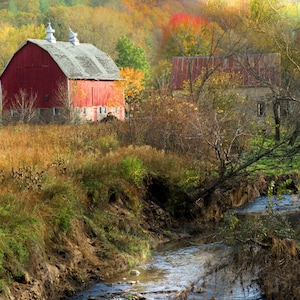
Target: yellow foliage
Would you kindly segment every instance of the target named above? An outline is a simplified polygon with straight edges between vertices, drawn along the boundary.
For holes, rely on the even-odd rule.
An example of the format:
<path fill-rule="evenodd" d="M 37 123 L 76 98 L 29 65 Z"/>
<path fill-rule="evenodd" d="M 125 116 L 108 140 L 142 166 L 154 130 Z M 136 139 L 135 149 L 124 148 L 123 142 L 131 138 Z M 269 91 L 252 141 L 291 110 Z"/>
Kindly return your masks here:
<path fill-rule="evenodd" d="M 4 68 L 13 54 L 17 51 L 20 46 L 25 43 L 27 38 L 44 38 L 45 34 L 45 29 L 44 25 L 36 26 L 32 24 L 24 25 L 19 28 L 16 28 L 10 25 L 6 25 L 2 26 L 0 34 L 0 51 L 1 55 L 0 56 L 0 72 L 2 72 Z"/>
<path fill-rule="evenodd" d="M 136 70 L 132 68 L 127 67 L 120 69 L 120 76 L 125 80 L 122 83 L 124 89 L 125 99 L 128 104 L 132 104 L 139 101 L 141 94 L 144 90 L 145 89 L 144 84 L 144 77 L 145 77 L 144 73 L 140 70 Z"/>

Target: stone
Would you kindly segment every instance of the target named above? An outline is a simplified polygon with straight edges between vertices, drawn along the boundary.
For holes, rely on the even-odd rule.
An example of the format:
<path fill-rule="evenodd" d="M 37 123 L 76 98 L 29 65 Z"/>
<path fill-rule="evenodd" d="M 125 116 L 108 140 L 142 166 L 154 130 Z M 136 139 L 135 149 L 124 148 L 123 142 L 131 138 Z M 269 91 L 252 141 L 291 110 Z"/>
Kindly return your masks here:
<path fill-rule="evenodd" d="M 137 276 L 141 275 L 139 274 L 141 273 L 137 270 L 132 270 L 130 273 L 130 275 Z"/>

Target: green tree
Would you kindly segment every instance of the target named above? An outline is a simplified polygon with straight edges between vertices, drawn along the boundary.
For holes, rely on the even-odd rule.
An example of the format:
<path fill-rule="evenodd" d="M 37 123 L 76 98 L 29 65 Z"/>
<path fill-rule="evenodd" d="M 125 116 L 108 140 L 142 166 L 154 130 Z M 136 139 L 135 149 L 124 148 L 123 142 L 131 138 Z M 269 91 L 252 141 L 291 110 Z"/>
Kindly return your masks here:
<path fill-rule="evenodd" d="M 10 0 L 8 1 L 8 5 L 7 9 L 8 11 L 13 13 L 15 16 L 18 12 L 18 9 L 14 1 L 15 0 Z"/>
<path fill-rule="evenodd" d="M 65 0 L 66 5 L 69 6 L 79 5 L 84 4 L 85 0 Z"/>
<path fill-rule="evenodd" d="M 116 59 L 116 64 L 121 68 L 129 67 L 138 70 L 142 71 L 145 75 L 146 80 L 149 76 L 149 74 L 150 66 L 146 58 L 145 52 L 141 47 L 137 46 L 134 45 L 130 39 L 125 36 L 120 36 L 122 37 L 119 37 L 116 49 L 118 53 L 118 57 Z"/>
<path fill-rule="evenodd" d="M 50 0 L 42 0 L 38 1 L 40 2 L 40 11 L 43 13 L 47 13 L 49 9 L 50 5 Z"/>
<path fill-rule="evenodd" d="M 39 6 L 39 0 L 32 0 L 28 1 L 18 0 L 14 0 L 14 4 L 15 3 L 17 7 L 19 12 L 24 12 L 32 14 L 38 14 L 40 13 Z"/>

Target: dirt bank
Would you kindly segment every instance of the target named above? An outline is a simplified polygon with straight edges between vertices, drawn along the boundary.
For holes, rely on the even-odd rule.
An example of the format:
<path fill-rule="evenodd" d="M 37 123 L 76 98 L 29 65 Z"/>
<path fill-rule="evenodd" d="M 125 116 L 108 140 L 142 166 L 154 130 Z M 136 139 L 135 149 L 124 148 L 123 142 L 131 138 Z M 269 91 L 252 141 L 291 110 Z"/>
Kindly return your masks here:
<path fill-rule="evenodd" d="M 82 219 L 75 222 L 71 230 L 66 235 L 60 236 L 58 242 L 52 241 L 46 248 L 46 252 L 34 244 L 32 252 L 24 273 L 11 284 L 6 296 L 0 297 L 0 299 L 19 300 L 19 299 L 28 300 L 36 299 L 43 300 L 65 299 L 86 288 L 94 282 L 108 278 L 114 273 L 129 270 L 130 266 L 127 256 L 116 252 L 111 252 L 96 233 L 86 220 Z M 192 195 L 181 194 L 177 195 L 184 204 L 184 214 L 179 215 L 167 213 L 167 189 L 158 181 L 153 181 L 148 187 L 148 193 L 141 195 L 141 212 L 139 216 L 139 225 L 149 239 L 149 248 L 157 243 L 180 238 L 190 233 L 200 232 L 205 228 L 209 227 L 217 222 L 228 208 L 237 207 L 259 195 L 266 188 L 267 184 L 263 177 L 259 177 L 254 180 L 232 181 L 225 186 L 216 190 L 205 198 L 194 199 Z M 126 207 L 121 199 L 114 199 L 107 208 L 107 214 L 118 221 L 127 220 L 127 216 L 132 213 Z"/>
<path fill-rule="evenodd" d="M 113 273 L 129 270 L 130 266 L 127 255 L 114 253 L 101 242 L 101 237 L 97 236 L 90 225 L 84 220 L 78 220 L 73 226 L 71 231 L 67 234 L 59 237 L 59 241 L 50 243 L 45 254 L 40 247 L 34 246 L 27 266 L 22 276 L 12 283 L 6 296 L 3 295 L 0 299 L 19 300 L 30 300 L 34 299 L 43 300 L 51 300 L 66 299 L 81 290 L 86 288 L 94 282 L 109 278 Z M 143 208 L 142 217 L 139 222 L 141 227 L 149 237 L 149 246 L 153 246 L 158 243 L 180 238 L 187 235 L 180 232 L 179 221 L 171 217 L 165 210 L 149 199 L 145 201 L 141 199 Z M 118 201 L 108 206 L 107 213 L 113 217 L 122 220 L 126 215 L 131 213 L 122 203 L 122 201 Z"/>

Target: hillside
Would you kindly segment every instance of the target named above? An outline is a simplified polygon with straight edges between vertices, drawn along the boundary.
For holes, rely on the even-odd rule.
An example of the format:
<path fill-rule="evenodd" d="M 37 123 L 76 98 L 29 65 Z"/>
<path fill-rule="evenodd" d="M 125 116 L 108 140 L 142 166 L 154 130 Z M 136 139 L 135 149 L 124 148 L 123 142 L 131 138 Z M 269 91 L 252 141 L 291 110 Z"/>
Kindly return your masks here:
<path fill-rule="evenodd" d="M 2 70 L 13 53 L 24 43 L 27 38 L 39 38 L 44 39 L 45 35 L 45 28 L 50 20 L 56 32 L 55 33 L 56 38 L 61 41 L 68 40 L 69 28 L 78 33 L 79 41 L 86 43 L 91 43 L 105 52 L 107 52 L 111 57 L 116 58 L 116 53 L 115 48 L 119 37 L 124 35 L 131 39 L 134 44 L 141 47 L 146 50 L 148 59 L 151 61 L 155 55 L 158 46 L 160 42 L 162 26 L 167 23 L 171 15 L 178 12 L 194 12 L 199 10 L 199 4 L 193 1 L 188 0 L 182 1 L 177 0 L 167 1 L 93 1 L 79 0 L 75 1 L 35 0 L 24 1 L 20 0 L 1 1 L 0 8 L 0 21 L 2 34 L 0 38 L 1 42 L 0 50 L 2 54 L 0 60 L 0 69 Z"/>

